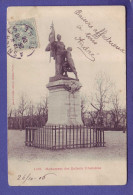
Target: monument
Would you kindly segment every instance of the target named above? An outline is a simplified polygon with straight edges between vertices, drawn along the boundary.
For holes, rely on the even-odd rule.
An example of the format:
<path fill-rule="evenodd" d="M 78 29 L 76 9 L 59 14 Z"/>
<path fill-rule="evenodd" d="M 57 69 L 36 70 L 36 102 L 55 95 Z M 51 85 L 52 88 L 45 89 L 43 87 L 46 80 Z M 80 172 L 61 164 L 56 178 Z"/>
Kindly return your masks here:
<path fill-rule="evenodd" d="M 53 22 L 51 26 L 51 31 L 49 35 L 49 43 L 47 46 L 45 51 L 49 51 L 50 53 L 50 60 L 52 57 L 55 61 L 55 76 L 49 78 L 49 82 L 46 87 L 47 87 L 49 91 L 48 104 L 48 121 L 46 125 L 56 125 L 54 126 L 63 125 L 83 125 L 81 117 L 81 107 L 80 92 L 81 84 L 79 81 L 77 73 L 71 53 L 72 49 L 70 46 L 66 50 L 63 42 L 61 42 L 61 35 L 57 34 L 57 41 L 55 38 L 55 32 Z M 68 76 L 68 72 L 70 72 L 74 73 L 75 77 L 75 79 Z"/>
<path fill-rule="evenodd" d="M 81 84 L 79 81 L 77 73 L 71 53 L 73 48 L 69 47 L 66 50 L 64 44 L 61 40 L 61 35 L 57 34 L 57 41 L 55 38 L 55 33 L 53 23 L 51 26 L 51 32 L 49 36 L 49 43 L 46 48 L 46 51 L 50 52 L 50 58 L 53 58 L 55 62 L 55 75 L 49 78 L 49 83 L 45 86 L 49 89 L 48 106 L 48 120 L 45 126 L 43 127 L 32 129 L 26 129 L 26 142 L 25 140 L 26 145 L 55 150 L 60 149 L 77 148 L 100 147 L 104 147 L 104 130 L 97 128 L 91 128 L 88 126 L 84 126 L 81 117 L 81 105 L 80 92 Z M 72 72 L 75 76 L 75 78 L 70 78 L 67 72 Z"/>
<path fill-rule="evenodd" d="M 46 52 L 50 52 L 50 59 L 53 58 L 55 63 L 55 75 L 49 78 L 49 83 L 45 86 L 49 89 L 48 106 L 48 120 L 44 127 L 27 128 L 26 131 L 25 142 L 26 146 L 30 146 L 48 149 L 55 150 L 59 149 L 63 149 L 97 147 L 104 147 L 104 130 L 97 128 L 90 128 L 89 126 L 85 126 L 82 121 L 81 116 L 81 107 L 80 90 L 81 86 L 72 56 L 71 51 L 72 53 L 72 47 L 65 48 L 65 44 L 61 40 L 61 35 L 57 34 L 57 40 L 55 37 L 55 32 L 53 24 L 51 26 L 51 31 L 49 35 L 49 42 L 46 48 Z M 73 78 L 69 77 L 69 71 L 76 76 Z"/>

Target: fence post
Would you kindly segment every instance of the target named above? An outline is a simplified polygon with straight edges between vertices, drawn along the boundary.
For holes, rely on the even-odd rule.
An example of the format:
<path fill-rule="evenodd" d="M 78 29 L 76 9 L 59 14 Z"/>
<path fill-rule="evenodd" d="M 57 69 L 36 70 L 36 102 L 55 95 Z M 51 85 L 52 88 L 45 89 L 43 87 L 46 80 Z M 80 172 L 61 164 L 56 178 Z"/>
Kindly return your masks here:
<path fill-rule="evenodd" d="M 44 128 L 46 127 L 43 127 L 43 149 L 44 147 Z"/>
<path fill-rule="evenodd" d="M 52 127 L 52 150 L 53 148 L 53 125 Z"/>
<path fill-rule="evenodd" d="M 94 127 L 93 129 L 93 148 L 94 146 Z"/>
<path fill-rule="evenodd" d="M 91 147 L 91 127 L 90 129 L 90 149 Z M 88 128 L 87 129 L 88 131 Z"/>
<path fill-rule="evenodd" d="M 31 129 L 29 129 L 29 146 L 31 146 Z"/>
<path fill-rule="evenodd" d="M 96 129 L 96 148 L 97 146 L 97 127 Z"/>
<path fill-rule="evenodd" d="M 28 128 L 26 128 L 25 135 L 25 146 L 29 145 L 27 144 L 28 138 Z"/>
<path fill-rule="evenodd" d="M 81 147 L 81 124 L 80 126 L 80 149 Z"/>
<path fill-rule="evenodd" d="M 76 135 L 76 148 L 78 148 L 78 134 L 79 128 L 77 124 Z"/>
<path fill-rule="evenodd" d="M 55 150 L 56 148 L 56 125 L 55 127 Z"/>
<path fill-rule="evenodd" d="M 62 131 L 61 129 L 62 135 L 62 149 L 64 149 L 64 126 L 62 126 Z"/>
<path fill-rule="evenodd" d="M 66 149 L 67 147 L 67 124 L 66 126 Z"/>
<path fill-rule="evenodd" d="M 100 129 L 100 148 L 102 145 L 102 141 L 101 137 L 102 129 Z"/>
<path fill-rule="evenodd" d="M 73 149 L 74 147 L 74 124 L 73 126 Z"/>
<path fill-rule="evenodd" d="M 32 133 L 32 146 L 34 146 L 34 132 L 35 130 L 33 128 Z"/>
<path fill-rule="evenodd" d="M 84 129 L 84 125 L 83 127 L 83 149 L 85 146 L 85 141 L 84 143 L 85 140 L 84 139 L 85 137 L 84 132 L 85 134 Z"/>
<path fill-rule="evenodd" d="M 46 147 L 46 125 L 44 130 L 45 132 L 45 149 Z"/>
<path fill-rule="evenodd" d="M 97 129 L 98 133 L 98 138 L 97 142 L 98 142 L 97 146 L 99 146 L 99 132 L 100 128 Z"/>
<path fill-rule="evenodd" d="M 40 143 L 41 141 L 40 145 L 41 149 L 42 147 L 42 127 L 41 127 L 40 131 L 41 137 Z"/>
<path fill-rule="evenodd" d="M 104 146 L 104 129 L 103 131 L 103 148 Z"/>
<path fill-rule="evenodd" d="M 38 146 L 40 149 L 40 126 L 39 124 L 38 135 Z"/>
<path fill-rule="evenodd" d="M 69 135 L 69 148 L 71 148 L 71 126 L 70 124 Z"/>
<path fill-rule="evenodd" d="M 60 150 L 60 126 L 59 124 L 59 128 L 58 132 L 59 131 L 58 135 L 58 139 L 59 145 L 58 143 L 59 147 Z"/>

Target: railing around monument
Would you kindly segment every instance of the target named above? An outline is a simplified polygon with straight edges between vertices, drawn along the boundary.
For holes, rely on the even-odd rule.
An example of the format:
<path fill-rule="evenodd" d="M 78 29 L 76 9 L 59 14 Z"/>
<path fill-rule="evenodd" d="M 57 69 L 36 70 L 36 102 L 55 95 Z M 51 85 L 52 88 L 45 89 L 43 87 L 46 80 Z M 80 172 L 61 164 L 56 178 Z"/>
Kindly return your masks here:
<path fill-rule="evenodd" d="M 85 126 L 45 126 L 41 128 L 29 127 L 26 128 L 25 139 L 25 144 L 26 146 L 42 148 L 55 150 L 58 149 L 77 148 L 99 147 L 103 147 L 105 146 L 104 135 L 104 130 L 101 128 L 92 128 Z"/>

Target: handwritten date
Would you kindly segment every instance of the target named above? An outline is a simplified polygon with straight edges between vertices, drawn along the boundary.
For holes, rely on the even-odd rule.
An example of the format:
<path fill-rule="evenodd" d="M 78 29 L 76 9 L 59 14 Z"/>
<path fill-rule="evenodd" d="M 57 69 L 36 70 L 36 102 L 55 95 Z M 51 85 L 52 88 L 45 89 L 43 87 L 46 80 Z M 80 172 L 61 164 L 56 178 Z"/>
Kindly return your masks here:
<path fill-rule="evenodd" d="M 45 180 L 49 175 L 53 175 L 56 176 L 56 174 L 54 173 L 48 173 L 38 177 L 33 177 L 31 173 L 27 173 L 29 174 L 20 175 L 22 174 L 17 175 L 17 180 L 21 181 L 23 184 L 28 181 L 38 180 L 42 181 L 40 180 Z"/>

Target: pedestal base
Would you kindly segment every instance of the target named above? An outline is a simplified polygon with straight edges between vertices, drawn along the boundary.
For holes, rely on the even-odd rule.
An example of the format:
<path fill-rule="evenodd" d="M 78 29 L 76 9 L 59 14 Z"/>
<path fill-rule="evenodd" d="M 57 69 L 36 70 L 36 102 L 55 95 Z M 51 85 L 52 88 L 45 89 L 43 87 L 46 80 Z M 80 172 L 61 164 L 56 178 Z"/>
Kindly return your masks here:
<path fill-rule="evenodd" d="M 49 82 L 53 82 L 61 80 L 74 80 L 78 81 L 80 80 L 76 79 L 64 76 L 60 75 L 55 75 L 57 76 L 51 77 L 49 78 Z"/>
<path fill-rule="evenodd" d="M 48 90 L 49 89 L 48 108 L 48 121 L 46 125 L 83 125 L 81 118 L 81 102 L 80 98 L 79 89 L 81 88 L 81 84 L 76 80 L 57 80 L 59 81 L 49 82 L 49 84 L 47 86 Z"/>

